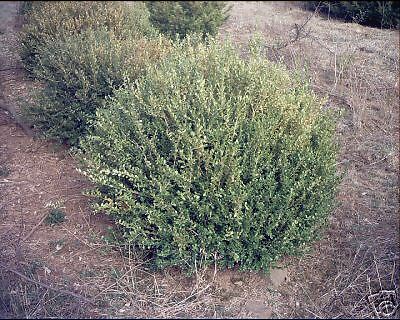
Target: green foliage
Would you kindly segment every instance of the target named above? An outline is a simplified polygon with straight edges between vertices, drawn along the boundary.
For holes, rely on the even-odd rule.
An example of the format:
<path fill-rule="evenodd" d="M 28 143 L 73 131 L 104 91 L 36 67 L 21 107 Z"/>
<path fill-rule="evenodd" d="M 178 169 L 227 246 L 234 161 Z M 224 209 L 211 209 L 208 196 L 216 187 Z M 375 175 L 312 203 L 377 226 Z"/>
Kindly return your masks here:
<path fill-rule="evenodd" d="M 146 3 L 150 12 L 150 19 L 154 26 L 163 33 L 175 39 L 176 35 L 182 38 L 191 33 L 201 33 L 204 37 L 208 34 L 213 35 L 217 34 L 219 28 L 228 17 L 227 13 L 231 7 L 227 7 L 225 2 L 219 1 L 147 1 Z"/>
<path fill-rule="evenodd" d="M 31 11 L 33 6 L 35 5 L 35 1 L 21 1 L 19 9 L 19 14 L 23 15 L 27 14 Z"/>
<path fill-rule="evenodd" d="M 317 235 L 331 209 L 338 180 L 335 166 L 337 149 L 334 139 L 335 122 L 306 84 L 280 66 L 267 61 L 254 50 L 250 58 L 244 62 L 231 44 L 219 44 L 211 39 L 205 44 L 191 45 L 191 39 L 175 44 L 174 50 L 156 66 L 152 66 L 134 87 L 120 88 L 107 103 L 107 108 L 97 110 L 96 127 L 81 141 L 79 157 L 82 161 L 82 172 L 98 186 L 91 193 L 98 200 L 94 205 L 96 210 L 110 214 L 123 229 L 125 239 L 152 253 L 159 268 L 176 264 L 192 271 L 196 266 L 210 264 L 216 256 L 221 266 L 232 266 L 237 263 L 244 269 L 267 269 L 282 255 L 296 252 Z"/>
<path fill-rule="evenodd" d="M 30 13 L 35 10 L 38 10 L 39 6 L 46 4 L 49 1 L 21 1 L 19 8 L 19 14 L 22 15 L 28 15 L 28 17 Z"/>
<path fill-rule="evenodd" d="M 45 220 L 45 223 L 49 225 L 52 225 L 59 224 L 65 221 L 65 213 L 60 209 L 56 208 L 52 208 L 49 213 Z"/>
<path fill-rule="evenodd" d="M 42 1 L 38 3 L 27 4 L 25 10 L 29 10 L 26 16 L 26 22 L 20 34 L 21 46 L 21 55 L 24 65 L 28 72 L 32 73 L 36 65 L 39 58 L 39 52 L 41 48 L 50 45 L 53 40 L 62 40 L 69 36 L 79 34 L 87 30 L 95 30 L 101 28 L 105 28 L 114 33 L 117 37 L 122 39 L 141 36 L 154 36 L 156 33 L 149 21 L 148 11 L 143 3 L 139 3 L 129 6 L 122 2 L 102 1 Z"/>
<path fill-rule="evenodd" d="M 318 6 L 322 12 L 331 16 L 343 19 L 347 21 L 353 21 L 360 24 L 374 27 L 387 28 L 399 28 L 400 24 L 400 4 L 396 1 L 307 1 L 305 4 L 306 8 L 314 10 Z"/>
<path fill-rule="evenodd" d="M 112 94 L 113 90 L 121 86 L 125 80 L 134 80 L 144 72 L 146 66 L 152 61 L 159 59 L 165 48 L 162 39 L 131 38 L 121 39 L 115 32 L 102 29 L 90 30 L 58 40 L 54 39 L 50 45 L 39 48 L 37 52 L 39 57 L 34 70 L 35 77 L 43 81 L 43 87 L 32 104 L 27 105 L 23 110 L 24 117 L 46 137 L 71 144 L 76 144 L 81 136 L 85 134 L 91 120 L 94 116 L 96 109 L 102 106 L 105 97 Z"/>

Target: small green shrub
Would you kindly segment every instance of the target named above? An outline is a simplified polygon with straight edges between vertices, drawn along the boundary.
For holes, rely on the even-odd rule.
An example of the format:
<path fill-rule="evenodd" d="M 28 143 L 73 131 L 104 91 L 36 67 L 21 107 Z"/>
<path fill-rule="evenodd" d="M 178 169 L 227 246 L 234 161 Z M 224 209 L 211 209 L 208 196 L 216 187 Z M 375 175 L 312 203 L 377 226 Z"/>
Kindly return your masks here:
<path fill-rule="evenodd" d="M 78 34 L 87 30 L 95 30 L 101 28 L 105 28 L 114 33 L 117 37 L 122 39 L 141 36 L 155 36 L 156 32 L 149 22 L 149 13 L 144 4 L 140 2 L 129 6 L 122 2 L 102 1 L 43 1 L 39 4 L 33 3 L 26 17 L 26 22 L 20 34 L 21 48 L 21 58 L 27 71 L 32 74 L 39 58 L 39 53 L 40 49 L 55 40 L 62 40 L 67 37 Z"/>
<path fill-rule="evenodd" d="M 52 225 L 59 224 L 65 221 L 65 213 L 60 209 L 56 208 L 52 208 L 49 213 L 45 220 L 45 223 L 49 225 Z"/>
<path fill-rule="evenodd" d="M 150 19 L 154 26 L 164 34 L 174 38 L 178 35 L 179 37 L 183 38 L 190 33 L 199 33 L 205 36 L 208 34 L 213 35 L 217 34 L 219 28 L 228 17 L 227 13 L 230 7 L 226 8 L 226 3 L 221 1 L 147 1 L 146 3 L 150 12 Z"/>
<path fill-rule="evenodd" d="M 6 163 L 7 163 L 5 156 L 5 154 L 0 154 L 0 178 L 3 177 L 7 177 L 11 172 L 11 171 Z"/>
<path fill-rule="evenodd" d="M 353 21 L 360 24 L 374 27 L 387 28 L 399 28 L 400 24 L 400 4 L 395 1 L 307 1 L 305 4 L 306 8 L 314 10 L 318 6 L 320 11 L 333 17 L 344 19 L 346 21 Z"/>
<path fill-rule="evenodd" d="M 166 48 L 166 42 L 161 39 L 132 38 L 121 39 L 111 30 L 100 29 L 96 30 L 90 30 L 58 40 L 53 40 L 51 45 L 42 47 L 38 49 L 39 58 L 34 70 L 34 74 L 36 78 L 43 81 L 43 89 L 36 97 L 33 104 L 27 105 L 23 110 L 24 118 L 46 137 L 71 144 L 76 144 L 80 137 L 85 134 L 91 120 L 94 116 L 96 109 L 102 106 L 103 100 L 126 81 L 133 81 L 141 75 L 149 63 L 159 60 Z"/>
<path fill-rule="evenodd" d="M 4 165 L 0 163 L 0 177 L 7 177 L 11 172 L 9 168 Z"/>
<path fill-rule="evenodd" d="M 298 77 L 291 76 L 284 68 L 267 61 L 255 52 L 246 62 L 240 58 L 232 45 L 218 43 L 210 40 L 207 44 L 192 45 L 186 41 L 176 44 L 174 50 L 156 66 L 152 66 L 138 82 L 136 87 L 119 89 L 107 104 L 107 108 L 98 110 L 96 125 L 81 143 L 82 172 L 97 186 L 91 194 L 96 198 L 95 209 L 112 215 L 118 224 L 124 228 L 124 236 L 127 240 L 153 253 L 157 267 L 176 265 L 193 270 L 197 264 L 208 265 L 216 255 L 220 265 L 230 267 L 237 263 L 244 269 L 266 269 L 282 255 L 296 252 L 317 235 L 331 208 L 337 183 L 336 166 L 336 146 L 333 138 L 335 126 L 331 114 L 322 109 L 322 103 Z"/>
<path fill-rule="evenodd" d="M 36 2 L 42 2 L 40 1 L 21 1 L 19 8 L 19 14 L 24 15 L 30 13 L 32 9 Z"/>

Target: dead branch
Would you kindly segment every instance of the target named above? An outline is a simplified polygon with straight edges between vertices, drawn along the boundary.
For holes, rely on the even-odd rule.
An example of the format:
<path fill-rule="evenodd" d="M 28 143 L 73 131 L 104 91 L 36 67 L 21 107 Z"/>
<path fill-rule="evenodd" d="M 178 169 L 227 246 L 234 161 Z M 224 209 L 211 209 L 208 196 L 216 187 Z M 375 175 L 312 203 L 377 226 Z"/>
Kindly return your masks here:
<path fill-rule="evenodd" d="M 1 268 L 7 271 L 15 274 L 27 281 L 35 284 L 44 288 L 63 294 L 67 295 L 72 296 L 87 303 L 93 303 L 93 300 L 80 295 L 75 293 L 71 291 L 60 289 L 54 288 L 49 285 L 46 284 L 30 278 L 17 271 L 13 269 L 0 264 L 0 268 Z"/>
<path fill-rule="evenodd" d="M 4 102 L 3 101 L 5 100 L 0 98 L 0 109 L 2 109 L 10 113 L 13 119 L 16 123 L 25 133 L 27 135 L 31 137 L 34 137 L 34 133 L 30 127 L 24 122 L 18 114 L 15 107 L 8 105 Z"/>
<path fill-rule="evenodd" d="M 317 14 L 321 3 L 318 3 L 318 4 L 313 13 L 309 15 L 305 21 L 300 25 L 299 26 L 296 22 L 294 25 L 294 36 L 293 38 L 278 46 L 273 47 L 273 49 L 278 50 L 280 50 L 294 43 L 303 38 L 307 38 L 310 34 L 310 30 L 306 31 L 305 32 L 305 28 L 308 23 L 311 19 L 311 18 Z"/>
<path fill-rule="evenodd" d="M 23 67 L 15 66 L 13 67 L 11 67 L 0 69 L 0 72 L 15 70 L 24 70 L 24 69 Z"/>

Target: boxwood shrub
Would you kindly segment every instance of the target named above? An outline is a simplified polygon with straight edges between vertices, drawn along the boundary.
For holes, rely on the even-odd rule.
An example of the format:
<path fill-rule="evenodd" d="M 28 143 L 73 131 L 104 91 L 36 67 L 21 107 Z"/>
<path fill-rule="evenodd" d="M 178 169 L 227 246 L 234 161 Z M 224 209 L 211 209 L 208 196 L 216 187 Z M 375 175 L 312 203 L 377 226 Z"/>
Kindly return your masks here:
<path fill-rule="evenodd" d="M 187 34 L 194 33 L 202 34 L 204 38 L 207 34 L 212 35 L 216 35 L 219 28 L 228 17 L 228 12 L 230 8 L 225 2 L 221 1 L 147 1 L 146 3 L 150 13 L 150 20 L 154 26 L 164 34 L 169 36 L 174 39 L 177 36 L 183 39 Z"/>
<path fill-rule="evenodd" d="M 86 133 L 91 119 L 95 116 L 95 111 L 103 105 L 103 100 L 126 81 L 133 81 L 144 72 L 148 64 L 159 60 L 168 48 L 168 42 L 160 38 L 149 39 L 145 38 L 133 38 L 121 39 L 113 31 L 105 29 L 89 29 L 79 34 L 73 35 L 63 39 L 53 40 L 51 45 L 38 48 L 38 59 L 33 71 L 36 78 L 42 80 L 42 89 L 37 93 L 33 103 L 27 104 L 23 111 L 26 120 L 44 136 L 50 138 L 73 145 Z"/>
<path fill-rule="evenodd" d="M 156 267 L 180 266 L 188 270 L 217 261 L 221 267 L 239 265 L 241 269 L 266 270 L 282 255 L 297 252 L 318 235 L 331 209 L 338 180 L 335 167 L 337 147 L 334 141 L 335 122 L 333 116 L 322 108 L 322 103 L 304 82 L 280 66 L 267 61 L 261 56 L 255 53 L 243 61 L 229 43 L 219 44 L 212 40 L 205 44 L 190 45 L 190 40 L 176 44 L 173 52 L 156 66 L 152 66 L 134 87 L 120 88 L 107 103 L 107 108 L 98 109 L 94 128 L 81 142 L 79 156 L 82 162 L 82 171 L 97 186 L 91 193 L 96 200 L 94 206 L 96 210 L 110 214 L 121 227 L 126 240 L 152 254 Z"/>
<path fill-rule="evenodd" d="M 72 35 L 78 34 L 86 30 L 95 30 L 101 28 L 105 28 L 110 31 L 114 32 L 117 37 L 123 39 L 128 37 L 147 36 L 153 36 L 157 34 L 156 30 L 152 27 L 149 18 L 149 13 L 144 3 L 138 2 L 133 5 L 127 5 L 123 2 L 103 1 L 39 1 L 37 2 L 28 2 L 20 8 L 26 13 L 25 23 L 20 33 L 21 48 L 20 52 L 23 63 L 27 71 L 33 75 L 33 71 L 38 61 L 40 49 L 46 46 L 54 40 L 59 40 Z"/>

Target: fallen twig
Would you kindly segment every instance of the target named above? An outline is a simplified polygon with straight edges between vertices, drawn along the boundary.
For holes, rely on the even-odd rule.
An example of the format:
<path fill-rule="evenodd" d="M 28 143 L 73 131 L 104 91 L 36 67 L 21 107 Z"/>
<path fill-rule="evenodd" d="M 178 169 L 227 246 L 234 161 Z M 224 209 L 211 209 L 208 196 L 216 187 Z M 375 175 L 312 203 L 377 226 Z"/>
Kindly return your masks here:
<path fill-rule="evenodd" d="M 35 231 L 43 222 L 46 218 L 48 214 L 47 211 L 42 217 L 38 224 L 35 225 L 27 235 L 27 237 L 26 235 L 22 241 L 23 242 L 25 242 Z"/>

